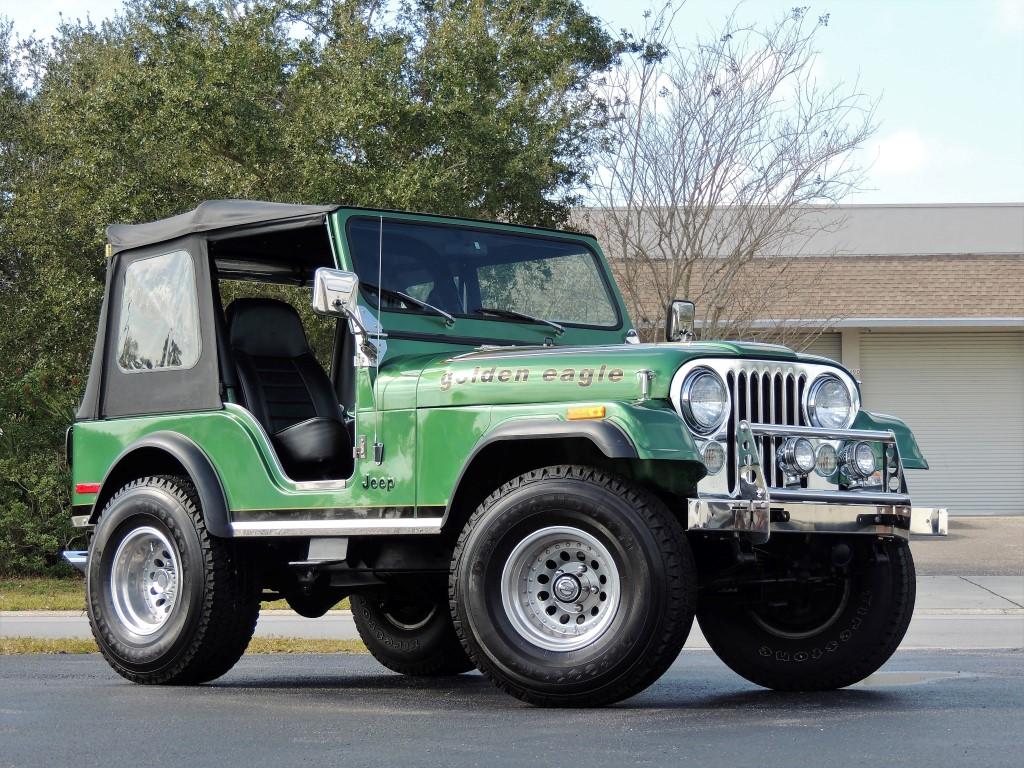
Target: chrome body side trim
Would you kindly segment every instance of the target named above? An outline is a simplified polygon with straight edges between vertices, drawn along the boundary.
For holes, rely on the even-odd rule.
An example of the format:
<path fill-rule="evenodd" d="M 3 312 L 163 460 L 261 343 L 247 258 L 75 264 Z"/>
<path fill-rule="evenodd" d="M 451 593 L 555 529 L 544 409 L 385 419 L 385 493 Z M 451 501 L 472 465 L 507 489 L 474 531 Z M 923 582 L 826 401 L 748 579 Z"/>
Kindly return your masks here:
<path fill-rule="evenodd" d="M 320 537 L 335 536 L 436 534 L 441 532 L 442 517 L 428 518 L 354 519 L 344 520 L 276 520 L 245 522 L 232 522 L 231 527 L 234 537 L 300 537 L 307 536 Z"/>

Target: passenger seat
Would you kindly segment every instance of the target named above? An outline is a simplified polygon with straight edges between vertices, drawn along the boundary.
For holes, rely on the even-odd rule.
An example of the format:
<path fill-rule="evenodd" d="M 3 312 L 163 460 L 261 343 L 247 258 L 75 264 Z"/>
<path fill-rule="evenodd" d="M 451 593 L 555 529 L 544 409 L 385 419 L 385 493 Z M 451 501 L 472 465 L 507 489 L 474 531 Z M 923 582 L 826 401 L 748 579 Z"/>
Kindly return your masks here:
<path fill-rule="evenodd" d="M 353 470 L 352 441 L 331 382 L 311 351 L 298 312 L 290 305 L 280 300 L 247 298 L 235 300 L 228 308 L 227 316 L 230 344 L 246 406 L 267 431 L 287 474 L 295 481 L 348 478 Z"/>

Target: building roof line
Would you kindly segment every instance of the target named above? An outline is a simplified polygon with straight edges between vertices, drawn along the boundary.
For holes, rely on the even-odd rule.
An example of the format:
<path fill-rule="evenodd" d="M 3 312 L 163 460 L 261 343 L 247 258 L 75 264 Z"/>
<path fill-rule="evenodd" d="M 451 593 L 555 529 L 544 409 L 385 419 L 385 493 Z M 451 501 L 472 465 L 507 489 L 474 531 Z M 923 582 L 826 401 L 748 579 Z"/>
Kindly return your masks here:
<path fill-rule="evenodd" d="M 768 319 L 758 319 L 749 324 L 753 329 L 767 329 L 779 327 L 809 327 L 826 326 L 833 329 L 880 328 L 1024 328 L 1024 317 L 856 317 L 852 318 L 830 319 L 817 318 L 772 320 Z M 698 319 L 695 326 L 700 327 L 704 324 Z"/>

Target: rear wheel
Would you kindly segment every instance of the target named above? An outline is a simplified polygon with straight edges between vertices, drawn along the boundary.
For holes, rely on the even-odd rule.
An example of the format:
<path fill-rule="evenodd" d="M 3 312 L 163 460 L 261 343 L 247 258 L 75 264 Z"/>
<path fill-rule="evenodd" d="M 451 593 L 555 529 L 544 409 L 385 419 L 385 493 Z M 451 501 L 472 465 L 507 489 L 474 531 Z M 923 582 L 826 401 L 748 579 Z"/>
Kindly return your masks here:
<path fill-rule="evenodd" d="M 352 595 L 350 599 L 355 624 L 360 637 L 373 656 L 388 669 L 411 676 L 443 676 L 456 675 L 472 670 L 473 666 L 455 633 L 445 600 L 395 589 Z"/>
<path fill-rule="evenodd" d="M 481 505 L 462 531 L 454 556 L 448 591 L 457 631 L 476 666 L 506 692 L 535 705 L 587 707 L 608 704 L 636 694 L 659 678 L 680 652 L 693 622 L 696 584 L 695 570 L 689 547 L 679 523 L 659 499 L 626 481 L 589 467 L 555 466 L 526 473 L 501 487 Z"/>
<path fill-rule="evenodd" d="M 909 626 L 915 603 L 915 569 L 907 541 L 856 540 L 838 541 L 813 556 L 808 551 L 798 559 L 796 550 L 768 548 L 773 557 L 760 585 L 742 585 L 730 594 L 711 595 L 698 606 L 698 617 L 702 631 L 713 650 L 734 671 L 754 683 L 772 689 L 790 691 L 830 690 L 852 685 L 876 671 L 897 649 Z"/>
<path fill-rule="evenodd" d="M 254 631 L 259 609 L 259 593 L 248 559 L 236 543 L 211 536 L 206 528 L 196 490 L 187 477 L 157 476 L 135 480 L 118 490 L 103 509 L 91 542 L 86 586 L 90 626 L 101 652 L 116 672 L 134 682 L 146 684 L 191 684 L 209 681 L 227 672 L 243 654 Z"/>

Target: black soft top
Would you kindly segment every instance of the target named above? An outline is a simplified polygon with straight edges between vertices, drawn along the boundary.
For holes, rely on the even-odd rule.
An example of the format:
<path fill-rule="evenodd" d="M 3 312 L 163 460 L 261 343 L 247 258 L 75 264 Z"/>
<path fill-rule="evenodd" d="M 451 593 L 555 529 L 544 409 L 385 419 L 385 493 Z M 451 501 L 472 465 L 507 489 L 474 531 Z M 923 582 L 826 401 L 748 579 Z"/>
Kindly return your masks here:
<path fill-rule="evenodd" d="M 123 251 L 170 240 L 191 234 L 260 223 L 282 222 L 322 216 L 338 209 L 338 205 L 304 205 L 245 200 L 210 200 L 202 203 L 191 211 L 168 218 L 141 224 L 113 224 L 107 227 L 107 239 L 115 252 Z"/>

